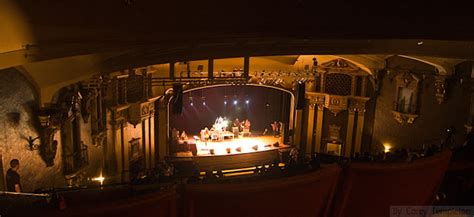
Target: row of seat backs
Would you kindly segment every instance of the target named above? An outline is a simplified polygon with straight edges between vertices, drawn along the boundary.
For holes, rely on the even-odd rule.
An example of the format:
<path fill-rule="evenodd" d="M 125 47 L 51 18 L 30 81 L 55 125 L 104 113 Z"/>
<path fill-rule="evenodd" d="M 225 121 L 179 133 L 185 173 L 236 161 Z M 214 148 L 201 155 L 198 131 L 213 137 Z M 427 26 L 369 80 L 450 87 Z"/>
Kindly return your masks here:
<path fill-rule="evenodd" d="M 219 217 L 223 216 L 234 217 L 306 217 L 312 216 L 355 217 L 373 217 L 390 216 L 390 205 L 428 205 L 432 203 L 449 163 L 451 152 L 445 151 L 435 156 L 422 159 L 413 162 L 393 163 L 352 163 L 343 170 L 337 165 L 328 166 L 308 174 L 285 178 L 248 183 L 236 184 L 205 184 L 187 185 L 185 191 L 185 198 L 186 216 L 193 217 Z"/>
<path fill-rule="evenodd" d="M 343 170 L 339 165 L 324 166 L 320 170 L 302 175 L 260 181 L 235 184 L 194 184 L 186 185 L 184 191 L 184 203 L 181 212 L 190 217 L 238 217 L 305 217 L 309 216 L 356 217 L 389 216 L 390 205 L 427 205 L 431 204 L 449 163 L 451 152 L 447 151 L 434 156 L 412 162 L 400 163 L 353 163 Z M 41 213 L 35 213 L 35 216 L 46 216 L 50 217 L 59 216 L 124 216 L 139 217 L 143 216 L 170 217 L 177 217 L 177 196 L 175 188 L 167 188 L 158 192 L 146 193 L 115 199 L 108 197 L 93 198 L 82 195 L 81 200 L 70 203 L 67 209 Z M 72 206 L 84 203 L 88 206 Z M 113 195 L 124 195 L 114 193 Z"/>

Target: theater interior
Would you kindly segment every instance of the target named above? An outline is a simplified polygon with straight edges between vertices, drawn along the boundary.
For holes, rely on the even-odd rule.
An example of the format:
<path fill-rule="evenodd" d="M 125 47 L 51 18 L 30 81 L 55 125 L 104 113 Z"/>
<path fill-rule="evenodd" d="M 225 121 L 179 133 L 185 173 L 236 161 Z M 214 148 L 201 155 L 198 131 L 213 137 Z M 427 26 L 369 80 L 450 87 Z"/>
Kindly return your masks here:
<path fill-rule="evenodd" d="M 192 2 L 135 0 L 71 1 L 51 1 L 1 0 L 0 5 L 0 216 L 123 216 L 210 217 L 227 216 L 284 217 L 329 216 L 334 217 L 425 216 L 474 216 L 474 17 L 471 9 L 464 4 L 452 5 L 421 2 L 367 2 L 290 0 L 274 1 L 200 1 Z"/>

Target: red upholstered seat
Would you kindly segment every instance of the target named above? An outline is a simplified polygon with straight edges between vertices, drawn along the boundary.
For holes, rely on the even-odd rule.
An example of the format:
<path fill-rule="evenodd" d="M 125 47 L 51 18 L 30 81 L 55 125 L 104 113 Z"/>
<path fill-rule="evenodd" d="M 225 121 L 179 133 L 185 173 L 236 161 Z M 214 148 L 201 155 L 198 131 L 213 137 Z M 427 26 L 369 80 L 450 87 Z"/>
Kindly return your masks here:
<path fill-rule="evenodd" d="M 239 184 L 206 184 L 190 185 L 186 186 L 185 193 L 187 216 L 198 217 L 290 217 L 327 216 L 328 208 L 331 204 L 336 185 L 341 171 L 340 167 L 336 165 L 332 165 L 308 174 L 272 180 L 258 181 Z"/>
<path fill-rule="evenodd" d="M 445 151 L 432 157 L 417 160 L 413 162 L 393 163 L 352 163 L 346 170 L 342 179 L 342 185 L 335 197 L 335 206 L 333 210 L 335 217 L 381 217 L 390 215 L 390 205 L 410 206 L 421 205 L 429 205 L 433 202 L 438 189 L 448 166 L 451 155 L 451 151 Z"/>
<path fill-rule="evenodd" d="M 82 197 L 83 201 L 79 206 L 75 206 L 75 203 L 67 203 L 67 208 L 64 210 L 56 210 L 43 213 L 39 213 L 34 216 L 46 216 L 50 217 L 61 216 L 76 216 L 99 217 L 169 217 L 176 217 L 176 192 L 175 188 L 169 188 L 158 192 L 148 193 L 134 196 L 130 195 L 127 197 L 117 199 L 103 198 L 102 202 L 100 198 L 89 198 L 94 201 L 92 204 L 87 202 L 88 198 Z M 79 195 L 76 199 L 80 197 Z"/>

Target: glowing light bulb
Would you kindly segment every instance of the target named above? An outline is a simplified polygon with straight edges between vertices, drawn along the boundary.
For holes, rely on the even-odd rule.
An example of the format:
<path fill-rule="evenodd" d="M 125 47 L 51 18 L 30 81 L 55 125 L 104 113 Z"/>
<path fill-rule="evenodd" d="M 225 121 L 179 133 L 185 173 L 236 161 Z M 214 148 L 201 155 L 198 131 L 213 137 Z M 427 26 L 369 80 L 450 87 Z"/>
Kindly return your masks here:
<path fill-rule="evenodd" d="M 237 105 L 238 101 L 236 100 L 234 100 L 233 103 L 235 105 Z"/>
<path fill-rule="evenodd" d="M 390 152 L 391 148 L 392 148 L 391 144 L 387 143 L 385 143 L 383 144 L 384 148 L 384 153 L 386 153 Z"/>
<path fill-rule="evenodd" d="M 99 185 L 103 185 L 103 183 L 105 179 L 106 178 L 102 176 L 102 173 L 100 176 L 92 178 L 92 181 L 97 181 L 101 184 Z"/>
<path fill-rule="evenodd" d="M 249 100 L 246 100 L 245 103 L 248 104 L 249 104 Z"/>

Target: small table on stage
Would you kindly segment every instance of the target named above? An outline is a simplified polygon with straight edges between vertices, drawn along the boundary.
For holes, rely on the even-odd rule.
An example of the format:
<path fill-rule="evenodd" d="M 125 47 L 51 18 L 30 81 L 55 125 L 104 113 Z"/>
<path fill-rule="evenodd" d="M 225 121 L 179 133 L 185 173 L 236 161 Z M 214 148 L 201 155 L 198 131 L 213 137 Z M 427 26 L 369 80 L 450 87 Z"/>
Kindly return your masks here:
<path fill-rule="evenodd" d="M 234 134 L 232 132 L 226 131 L 224 132 L 212 132 L 211 135 L 211 140 L 214 141 L 222 141 L 227 138 L 235 139 L 234 138 Z"/>

